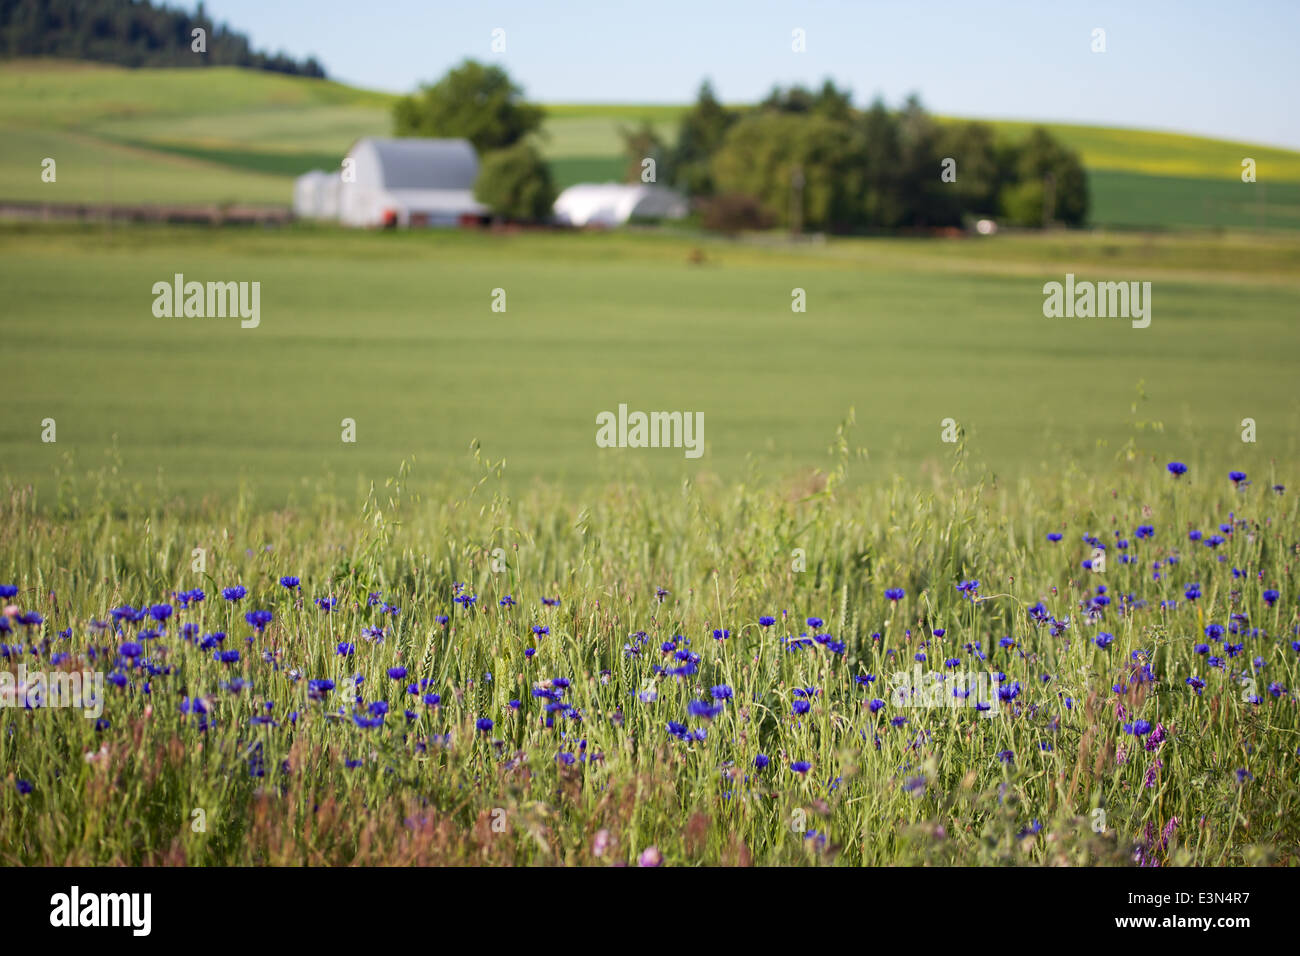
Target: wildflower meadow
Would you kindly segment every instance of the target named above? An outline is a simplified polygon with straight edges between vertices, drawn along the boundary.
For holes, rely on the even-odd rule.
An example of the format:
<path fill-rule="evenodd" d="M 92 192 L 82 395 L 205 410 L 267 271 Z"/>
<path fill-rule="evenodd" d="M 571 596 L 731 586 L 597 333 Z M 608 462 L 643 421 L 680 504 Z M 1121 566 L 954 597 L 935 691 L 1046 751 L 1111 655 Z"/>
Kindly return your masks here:
<path fill-rule="evenodd" d="M 617 483 L 582 498 L 545 484 L 512 495 L 480 454 L 477 481 L 416 491 L 407 467 L 356 505 L 326 496 L 304 509 L 262 512 L 222 504 L 126 511 L 83 482 L 76 514 L 50 514 L 27 488 L 8 487 L 0 523 L 0 653 L 6 673 L 46 676 L 6 685 L 1 716 L 0 861 L 6 865 L 909 864 L 1237 865 L 1294 863 L 1300 831 L 1296 500 L 1281 469 L 1245 472 L 1139 456 L 1103 475 L 998 480 L 959 469 L 926 485 L 860 482 L 844 428 L 833 460 L 804 487 L 690 484 L 674 490 Z M 60 696 L 58 675 L 102 673 L 102 700 Z"/>

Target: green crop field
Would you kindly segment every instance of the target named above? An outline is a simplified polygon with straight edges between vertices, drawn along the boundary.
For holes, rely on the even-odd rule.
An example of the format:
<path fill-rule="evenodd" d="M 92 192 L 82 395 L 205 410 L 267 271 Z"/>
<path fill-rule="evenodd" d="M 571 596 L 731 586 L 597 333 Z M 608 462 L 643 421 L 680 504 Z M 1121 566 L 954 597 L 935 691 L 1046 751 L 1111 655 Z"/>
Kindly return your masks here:
<path fill-rule="evenodd" d="M 1293 308 L 1300 285 L 1300 243 L 1282 238 L 1230 240 L 1063 234 L 972 240 L 839 240 L 796 247 L 650 235 L 474 234 L 435 231 L 383 236 L 331 230 L 110 229 L 100 227 L 10 228 L 0 234 L 0 282 L 7 291 L 4 348 L 12 358 L 0 446 L 4 472 L 52 492 L 59 474 L 96 467 L 115 446 L 123 477 L 179 492 L 235 489 L 244 479 L 274 502 L 322 483 L 349 491 L 415 455 L 426 480 L 462 468 L 475 438 L 516 477 L 579 484 L 633 473 L 662 484 L 704 472 L 738 480 L 751 466 L 770 476 L 795 476 L 819 465 L 835 423 L 854 407 L 876 478 L 941 466 L 953 447 L 940 441 L 940 421 L 952 417 L 968 434 L 970 453 L 1000 474 L 1040 470 L 1067 458 L 1087 468 L 1113 461 L 1145 421 L 1141 442 L 1156 454 L 1189 453 L 1261 466 L 1296 449 L 1300 412 L 1292 365 L 1300 339 Z M 595 447 L 595 416 L 625 403 L 631 408 L 703 412 L 706 454 L 696 461 L 667 448 L 634 455 Z M 1092 280 L 1150 280 L 1152 325 L 1139 330 L 1123 319 L 1044 318 L 1042 285 L 1071 273 Z M 247 330 L 231 319 L 155 318 L 151 288 L 179 272 L 192 281 L 260 281 L 260 327 Z M 1239 422 L 1249 416 L 1259 424 L 1261 443 L 1242 447 Z M 57 443 L 38 441 L 46 417 L 57 420 Z M 357 442 L 341 442 L 342 419 L 357 421 Z M 807 312 L 791 311 L 795 288 L 806 290 Z M 493 312 L 493 289 L 505 290 L 506 312 Z M 1149 397 L 1133 412 L 1139 381 Z"/>

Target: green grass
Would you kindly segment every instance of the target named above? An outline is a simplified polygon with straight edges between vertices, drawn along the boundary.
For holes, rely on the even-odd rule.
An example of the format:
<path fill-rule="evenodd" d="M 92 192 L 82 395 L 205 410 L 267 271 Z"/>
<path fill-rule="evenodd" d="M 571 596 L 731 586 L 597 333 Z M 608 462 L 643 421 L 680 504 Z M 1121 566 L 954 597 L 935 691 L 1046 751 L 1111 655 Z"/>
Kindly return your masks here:
<path fill-rule="evenodd" d="M 51 495 L 62 473 L 93 466 L 116 443 L 124 477 L 177 494 L 233 493 L 243 479 L 264 504 L 277 504 L 322 485 L 346 491 L 390 473 L 399 460 L 417 455 L 425 481 L 456 472 L 474 438 L 523 486 L 535 478 L 577 487 L 622 476 L 664 486 L 707 473 L 737 481 L 752 467 L 771 478 L 803 475 L 821 459 L 831 423 L 854 406 L 872 459 L 864 477 L 919 476 L 948 457 L 939 423 L 951 417 L 968 431 L 971 455 L 1000 474 L 1027 474 L 1070 459 L 1089 469 L 1112 462 L 1140 421 L 1163 424 L 1149 439 L 1153 453 L 1175 455 L 1190 447 L 1250 468 L 1295 454 L 1300 421 L 1293 366 L 1300 244 L 1284 237 L 1008 236 L 989 241 L 845 240 L 797 247 L 635 235 L 416 233 L 374 235 L 335 230 L 28 228 L 0 230 L 0 281 L 8 291 L 4 344 L 9 362 L 7 412 L 0 424 L 0 470 Z M 1082 279 L 1152 281 L 1153 324 L 1139 331 L 1124 320 L 1044 319 L 1042 286 L 1068 272 Z M 632 409 L 704 412 L 706 455 L 692 462 L 680 451 L 596 448 L 595 416 L 624 402 Z M 260 281 L 261 326 L 247 330 L 231 319 L 154 318 L 152 286 L 180 272 L 195 280 Z M 1242 446 L 1239 422 L 1254 417 L 1261 440 Z M 41 421 L 56 418 L 58 443 L 40 442 Z M 341 442 L 342 419 L 357 420 L 358 442 Z M 808 312 L 791 312 L 793 288 L 806 289 Z M 507 290 L 507 312 L 490 310 L 496 288 Z M 1130 409 L 1141 380 L 1150 399 L 1135 413 Z"/>
<path fill-rule="evenodd" d="M 1089 184 L 1093 200 L 1092 219 L 1118 227 L 1141 227 L 1159 222 L 1167 227 L 1300 229 L 1300 182 L 1258 182 L 1250 185 L 1233 178 L 1213 180 L 1093 169 L 1089 171 Z"/>
<path fill-rule="evenodd" d="M 17 586 L 0 628 L 0 674 L 56 668 L 114 673 L 99 723 L 71 709 L 0 707 L 0 865 L 636 864 L 651 847 L 669 864 L 1066 864 L 1295 865 L 1300 833 L 1296 546 L 1300 411 L 1294 380 L 1300 237 L 1289 231 L 1005 234 L 989 240 L 726 240 L 668 233 L 581 234 L 11 225 L 0 227 L 6 402 L 0 421 L 0 583 Z M 318 164 L 386 104 L 336 86 L 234 71 L 192 71 L 153 91 L 146 75 L 93 67 L 22 76 L 0 67 L 1 173 L 30 192 L 43 154 L 59 156 L 58 195 L 89 199 L 111 169 L 113 196 L 196 201 L 269 196 L 299 163 Z M 1282 226 L 1297 202 L 1292 186 L 1219 182 L 1215 172 L 1100 167 L 1092 172 L 1117 220 Z M 152 286 L 179 271 L 189 279 L 261 282 L 261 327 L 244 331 L 234 319 L 155 319 Z M 1151 281 L 1153 321 L 1044 319 L 1042 285 L 1070 271 L 1081 279 Z M 706 454 L 595 447 L 595 415 L 618 407 L 704 412 Z M 895 695 L 919 652 L 930 669 L 1001 672 L 1020 689 L 988 719 L 965 707 L 904 707 Z M 562 182 L 620 162 L 609 147 L 624 107 L 553 107 L 548 150 Z M 168 604 L 176 610 L 136 658 L 123 652 L 146 622 L 97 631 L 115 608 Z M 391 705 L 381 725 L 362 728 L 343 684 L 358 674 L 363 702 Z M 724 683 L 734 695 L 712 719 L 688 711 Z M 1084 572 L 1089 534 L 1108 544 L 1106 571 Z M 1140 718 L 1166 736 L 1148 751 L 1123 726 Z M 546 681 L 571 680 L 546 727 Z M 661 645 L 698 656 L 680 677 L 656 669 L 683 665 Z M 1085 610 L 1103 584 L 1111 601 L 1094 621 Z M 1201 655 L 1208 625 L 1237 626 Z M 1028 610 L 1038 602 L 1066 628 L 1036 624 Z M 1217 549 L 1189 538 L 1228 525 Z M 195 587 L 207 600 L 182 609 L 175 594 Z M 261 634 L 243 616 L 259 608 L 273 615 Z M 814 688 L 807 714 L 795 714 L 796 688 Z M 960 442 L 941 441 L 943 419 L 961 424 Z M 808 312 L 790 312 L 792 288 L 807 291 Z M 955 584 L 979 579 L 979 600 L 963 599 Z M 356 419 L 357 443 L 341 442 L 341 419 Z M 672 108 L 634 108 L 670 126 Z M 1257 442 L 1240 441 L 1244 417 L 1256 420 Z M 1192 466 L 1181 480 L 1164 472 L 1170 459 Z M 249 593 L 236 605 L 220 593 L 238 583 Z M 336 682 L 313 700 L 308 680 Z"/>
<path fill-rule="evenodd" d="M 552 157 L 548 160 L 554 183 L 559 190 L 580 183 L 622 182 L 627 172 L 628 164 L 624 158 L 617 156 L 574 156 L 572 157 Z"/>
<path fill-rule="evenodd" d="M 190 204 L 221 202 L 284 205 L 292 195 L 291 179 L 261 171 L 244 168 L 208 161 L 197 151 L 166 151 L 151 143 L 146 149 L 75 131 L 18 129 L 5 131 L 6 148 L 0 155 L 0 179 L 5 183 L 4 198 L 31 202 L 136 204 L 140 202 Z M 41 180 L 42 162 L 48 157 L 56 159 L 56 182 L 48 183 Z"/>
<path fill-rule="evenodd" d="M 1273 480 L 1295 485 L 1295 462 L 1251 470 L 1253 484 L 1237 492 L 1222 473 L 1198 466 L 1177 482 L 1147 458 L 1084 475 L 1061 461 L 1046 478 L 991 484 L 968 476 L 849 490 L 855 434 L 849 429 L 824 481 L 787 494 L 746 484 L 661 491 L 629 485 L 577 496 L 553 487 L 507 497 L 492 474 L 421 497 L 400 473 L 358 507 L 325 495 L 289 512 L 261 512 L 233 502 L 182 513 L 132 495 L 112 470 L 68 481 L 63 509 L 49 517 L 21 487 L 0 497 L 0 581 L 20 588 L 12 602 L 44 620 L 5 636 L 4 670 L 44 671 L 53 652 L 63 670 L 109 671 L 102 710 L 0 707 L 0 860 L 3 864 L 132 865 L 740 864 L 843 865 L 1295 865 L 1300 825 L 1295 594 L 1291 550 L 1298 518 L 1294 492 L 1272 494 Z M 919 652 L 921 675 L 964 671 L 988 682 L 960 709 L 945 688 L 909 707 L 905 687 Z M 174 606 L 166 625 L 123 620 L 121 636 L 90 629 L 117 607 Z M 1240 624 L 1209 652 L 1228 661 L 1218 670 L 1193 645 L 1232 616 Z M 1090 532 L 1111 544 L 1104 573 L 1081 571 Z M 1186 529 L 1236 523 L 1217 550 L 1188 540 Z M 690 701 L 709 700 L 723 684 L 733 693 L 713 717 L 691 716 Z M 111 367 L 102 380 L 140 382 L 155 356 L 144 354 L 127 374 Z M 1104 583 L 1112 600 L 1093 621 L 1082 611 Z M 180 609 L 173 591 L 204 589 L 207 600 Z M 273 616 L 260 634 L 244 622 L 254 608 Z M 1038 603 L 1065 628 L 1036 623 L 1028 611 Z M 390 708 L 378 726 L 358 726 L 378 703 Z M 964 599 L 955 584 L 979 578 L 978 600 Z M 1155 732 L 1139 740 L 1123 728 L 1141 719 Z M 221 589 L 241 583 L 249 593 L 234 605 Z M 300 592 L 276 583 L 286 574 L 301 578 Z M 895 606 L 883 596 L 893 586 L 907 592 Z M 997 702 L 990 674 L 1013 700 Z M 457 582 L 474 605 L 454 604 Z M 313 697 L 308 681 L 334 682 Z"/>

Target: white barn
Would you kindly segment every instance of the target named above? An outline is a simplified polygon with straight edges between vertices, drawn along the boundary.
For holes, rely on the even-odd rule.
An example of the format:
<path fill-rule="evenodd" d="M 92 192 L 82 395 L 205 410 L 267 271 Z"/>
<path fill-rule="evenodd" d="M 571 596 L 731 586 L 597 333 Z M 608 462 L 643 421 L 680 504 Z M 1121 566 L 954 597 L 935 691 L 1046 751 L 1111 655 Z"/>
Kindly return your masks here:
<path fill-rule="evenodd" d="M 560 223 L 576 226 L 598 225 L 611 226 L 623 224 L 634 218 L 682 219 L 689 213 L 689 203 L 683 196 L 667 188 L 649 184 L 636 184 L 606 183 L 602 184 L 580 184 L 569 187 L 559 194 L 554 205 L 554 214 Z"/>
<path fill-rule="evenodd" d="M 407 138 L 391 139 L 363 138 L 352 146 L 343 164 L 354 174 L 348 181 L 340 181 L 336 216 L 344 225 L 367 227 L 390 225 L 405 226 L 457 225 L 467 218 L 477 218 L 488 214 L 488 208 L 474 199 L 473 189 L 478 173 L 478 157 L 468 140 Z"/>
<path fill-rule="evenodd" d="M 295 179 L 293 203 L 293 210 L 295 217 L 307 219 L 337 219 L 339 212 L 339 197 L 342 184 L 340 172 L 329 173 L 319 170 L 314 170 Z"/>

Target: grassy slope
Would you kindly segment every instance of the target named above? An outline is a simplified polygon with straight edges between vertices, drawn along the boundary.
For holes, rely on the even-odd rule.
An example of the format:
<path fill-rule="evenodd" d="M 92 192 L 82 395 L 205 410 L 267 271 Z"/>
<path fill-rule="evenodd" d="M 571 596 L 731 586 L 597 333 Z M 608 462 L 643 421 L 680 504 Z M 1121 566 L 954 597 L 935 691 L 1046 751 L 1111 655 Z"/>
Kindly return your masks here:
<path fill-rule="evenodd" d="M 9 146 L 0 158 L 0 194 L 7 198 L 76 201 L 203 201 L 288 202 L 289 177 L 312 168 L 330 168 L 358 136 L 387 134 L 392 96 L 325 82 L 224 68 L 209 70 L 132 70 L 63 61 L 23 61 L 0 65 L 0 128 Z M 1300 226 L 1300 152 L 1169 133 L 1049 123 L 1063 142 L 1080 151 L 1092 174 L 1096 223 L 1117 225 Z M 618 128 L 649 120 L 670 143 L 683 105 L 549 105 L 545 136 L 538 139 L 560 185 L 620 178 L 624 169 Z M 1259 189 L 1239 183 L 1240 160 L 1246 155 L 1258 160 Z M 39 180 L 40 161 L 48 155 L 60 161 L 60 182 L 46 185 Z M 1021 136 L 1030 124 L 998 120 L 992 124 L 1005 136 Z"/>
<path fill-rule="evenodd" d="M 687 262 L 694 243 L 659 236 L 416 234 L 375 236 L 332 231 L 22 229 L 0 234 L 0 283 L 11 292 L 5 309 L 10 413 L 0 423 L 0 459 L 9 474 L 50 489 L 72 453 L 78 470 L 97 464 L 116 439 L 126 475 L 149 483 L 161 470 L 171 490 L 231 492 L 242 476 L 271 501 L 321 482 L 343 490 L 391 475 L 401 459 L 416 454 L 426 477 L 461 467 L 475 437 L 521 481 L 542 477 L 575 486 L 630 473 L 660 485 L 711 472 L 739 478 L 751 460 L 768 476 L 797 474 L 820 463 L 833 426 L 852 405 L 873 458 L 869 478 L 918 473 L 951 457 L 952 446 L 939 443 L 940 420 L 952 416 L 969 430 L 972 454 L 999 472 L 1023 472 L 1074 459 L 1085 469 L 1109 462 L 1132 433 L 1130 404 L 1140 379 L 1153 397 L 1138 417 L 1164 422 L 1165 432 L 1140 436 L 1162 454 L 1198 453 L 1254 469 L 1295 454 L 1300 412 L 1293 385 L 1300 246 L 1284 240 L 1209 241 L 1075 236 L 990 241 L 843 241 L 799 249 L 709 242 L 703 267 Z M 1123 320 L 1053 320 L 1042 317 L 1042 283 L 1068 271 L 1085 278 L 1153 280 L 1154 316 L 1150 329 L 1134 330 Z M 678 450 L 606 451 L 594 445 L 595 415 L 624 401 L 633 409 L 704 411 L 707 455 L 689 463 Z M 178 271 L 191 278 L 261 281 L 262 326 L 244 331 L 231 320 L 155 319 L 150 286 Z M 1237 423 L 1248 415 L 1259 422 L 1260 443 L 1243 447 Z M 58 420 L 58 444 L 37 441 L 45 417 Z M 794 286 L 808 290 L 808 313 L 789 310 Z M 339 441 L 344 417 L 358 421 L 358 444 Z M 507 289 L 507 313 L 490 312 L 490 291 Z"/>
<path fill-rule="evenodd" d="M 390 97 L 333 83 L 230 68 L 139 70 L 57 61 L 21 61 L 0 67 L 0 121 L 8 146 L 0 163 L 0 180 L 5 198 L 68 201 L 183 202 L 230 201 L 288 203 L 292 175 L 311 167 L 335 163 L 356 137 L 387 132 Z M 49 155 L 59 163 L 59 182 L 46 185 L 39 178 L 40 160 Z"/>

